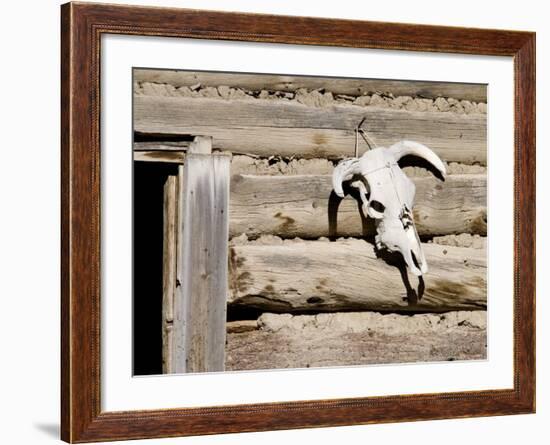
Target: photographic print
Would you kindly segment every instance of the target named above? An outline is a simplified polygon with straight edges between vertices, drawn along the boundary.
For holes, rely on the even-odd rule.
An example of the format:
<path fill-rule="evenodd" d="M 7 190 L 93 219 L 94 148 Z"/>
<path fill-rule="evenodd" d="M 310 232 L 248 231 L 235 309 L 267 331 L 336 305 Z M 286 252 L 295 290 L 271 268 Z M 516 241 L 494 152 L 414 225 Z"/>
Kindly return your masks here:
<path fill-rule="evenodd" d="M 487 359 L 487 85 L 408 80 L 313 77 L 297 75 L 133 69 L 133 375 L 351 366 L 406 363 L 481 360 Z"/>
<path fill-rule="evenodd" d="M 536 48 L 534 32 L 119 5 L 70 3 L 61 6 L 61 438 L 69 442 L 90 442 L 535 413 L 535 58 Z"/>

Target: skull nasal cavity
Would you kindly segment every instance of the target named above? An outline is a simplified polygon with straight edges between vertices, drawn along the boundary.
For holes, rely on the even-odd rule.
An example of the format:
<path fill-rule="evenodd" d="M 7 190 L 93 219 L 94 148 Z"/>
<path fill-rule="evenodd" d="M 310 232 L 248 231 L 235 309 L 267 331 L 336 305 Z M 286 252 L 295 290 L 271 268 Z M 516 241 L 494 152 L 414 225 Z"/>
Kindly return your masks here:
<path fill-rule="evenodd" d="M 380 202 L 375 200 L 371 200 L 373 201 L 370 201 L 370 207 L 374 210 L 380 213 L 383 213 L 385 209 L 385 206 Z"/>

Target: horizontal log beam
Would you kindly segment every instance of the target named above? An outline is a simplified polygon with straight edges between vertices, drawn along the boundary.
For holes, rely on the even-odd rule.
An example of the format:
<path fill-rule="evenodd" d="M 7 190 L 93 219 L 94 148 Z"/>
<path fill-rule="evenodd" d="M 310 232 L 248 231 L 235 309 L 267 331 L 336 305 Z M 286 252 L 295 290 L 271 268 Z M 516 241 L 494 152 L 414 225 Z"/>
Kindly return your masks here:
<path fill-rule="evenodd" d="M 424 244 L 425 255 L 430 268 L 424 279 L 422 298 L 418 300 L 419 290 L 417 279 L 411 275 L 411 279 L 396 266 L 376 257 L 373 245 L 361 240 L 344 240 L 335 242 L 312 241 L 288 242 L 278 245 L 249 244 L 230 247 L 229 304 L 241 305 L 270 312 L 334 311 L 357 310 L 419 312 L 424 311 L 437 312 L 486 309 L 486 250 Z M 402 264 L 399 257 L 395 264 Z"/>
<path fill-rule="evenodd" d="M 322 88 L 335 94 L 341 94 L 355 96 L 373 93 L 390 93 L 396 96 L 418 96 L 427 98 L 448 97 L 486 103 L 487 97 L 487 85 L 440 82 L 416 81 L 374 79 L 339 78 L 301 76 L 205 72 L 165 70 L 135 69 L 134 74 L 134 81 L 141 82 L 168 83 L 176 87 L 201 85 L 201 87 L 209 87 L 228 86 L 253 91 L 259 91 L 263 90 L 291 92 L 301 88 L 312 90 Z"/>
<path fill-rule="evenodd" d="M 440 112 L 418 112 L 349 105 L 338 105 L 320 108 L 307 106 L 299 103 L 269 100 L 228 101 L 223 99 L 150 96 L 135 96 L 134 101 L 134 130 L 142 134 L 161 135 L 209 135 L 213 137 L 214 148 L 233 152 L 263 156 L 278 155 L 288 157 L 298 156 L 304 158 L 326 157 L 336 159 L 353 155 L 355 141 L 354 128 L 366 116 L 364 127 L 373 141 L 380 146 L 387 146 L 403 139 L 415 140 L 429 146 L 446 162 L 486 163 L 486 114 L 464 115 Z"/>
<path fill-rule="evenodd" d="M 335 196 L 331 196 L 332 185 L 330 175 L 300 175 L 276 176 L 233 175 L 231 180 L 230 215 L 230 235 L 235 236 L 245 233 L 252 237 L 264 234 L 271 234 L 286 238 L 298 237 L 305 238 L 313 238 L 331 236 L 356 236 L 373 235 L 374 228 L 370 219 L 366 220 L 360 213 L 358 202 L 349 195 L 342 202 Z M 412 178 L 416 186 L 416 203 L 413 209 L 417 228 L 421 236 L 460 233 L 474 233 L 485 235 L 487 230 L 486 215 L 486 174 L 477 175 L 449 175 L 444 183 L 432 177 L 418 177 Z"/>
<path fill-rule="evenodd" d="M 343 200 L 331 195 L 332 187 L 330 175 L 249 175 L 233 174 L 231 180 L 229 211 L 230 237 L 239 236 L 245 232 L 250 238 L 268 234 L 286 238 L 298 237 L 308 239 L 323 237 L 359 237 L 373 235 L 375 231 L 371 220 L 363 217 L 358 205 L 358 201 L 349 195 Z M 444 183 L 431 177 L 412 177 L 416 187 L 415 205 L 413 209 L 417 230 L 421 236 L 431 236 L 467 233 L 487 235 L 486 174 L 465 175 L 449 175 Z M 133 159 L 137 161 L 183 163 L 185 158 L 185 152 L 165 151 L 135 151 Z"/>

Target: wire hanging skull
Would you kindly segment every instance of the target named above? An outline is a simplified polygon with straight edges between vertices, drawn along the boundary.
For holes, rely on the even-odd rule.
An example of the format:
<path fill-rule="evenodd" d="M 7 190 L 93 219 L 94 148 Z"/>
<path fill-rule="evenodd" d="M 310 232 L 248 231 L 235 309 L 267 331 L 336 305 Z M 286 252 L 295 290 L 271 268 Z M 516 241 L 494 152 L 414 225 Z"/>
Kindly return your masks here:
<path fill-rule="evenodd" d="M 388 148 L 381 147 L 368 150 L 361 156 L 341 161 L 334 170 L 332 179 L 334 192 L 340 197 L 344 198 L 343 182 L 350 181 L 350 185 L 358 189 L 364 214 L 374 219 L 377 233 L 375 239 L 377 249 L 386 249 L 392 252 L 400 252 L 412 273 L 418 276 L 425 274 L 428 268 L 414 221 L 412 210 L 415 196 L 415 184 L 407 177 L 398 164 L 401 158 L 408 155 L 420 157 L 431 164 L 444 178 L 446 171 L 443 161 L 431 150 L 422 144 L 411 141 L 401 141 Z"/>

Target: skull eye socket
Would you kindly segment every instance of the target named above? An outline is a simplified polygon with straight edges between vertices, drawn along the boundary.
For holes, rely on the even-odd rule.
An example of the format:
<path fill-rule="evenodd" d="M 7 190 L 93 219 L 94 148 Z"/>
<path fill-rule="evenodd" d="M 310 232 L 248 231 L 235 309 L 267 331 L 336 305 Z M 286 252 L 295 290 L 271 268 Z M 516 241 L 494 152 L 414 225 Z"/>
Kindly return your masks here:
<path fill-rule="evenodd" d="M 371 200 L 369 204 L 371 208 L 375 211 L 379 213 L 384 213 L 385 210 L 385 206 L 380 202 L 375 200 Z"/>

